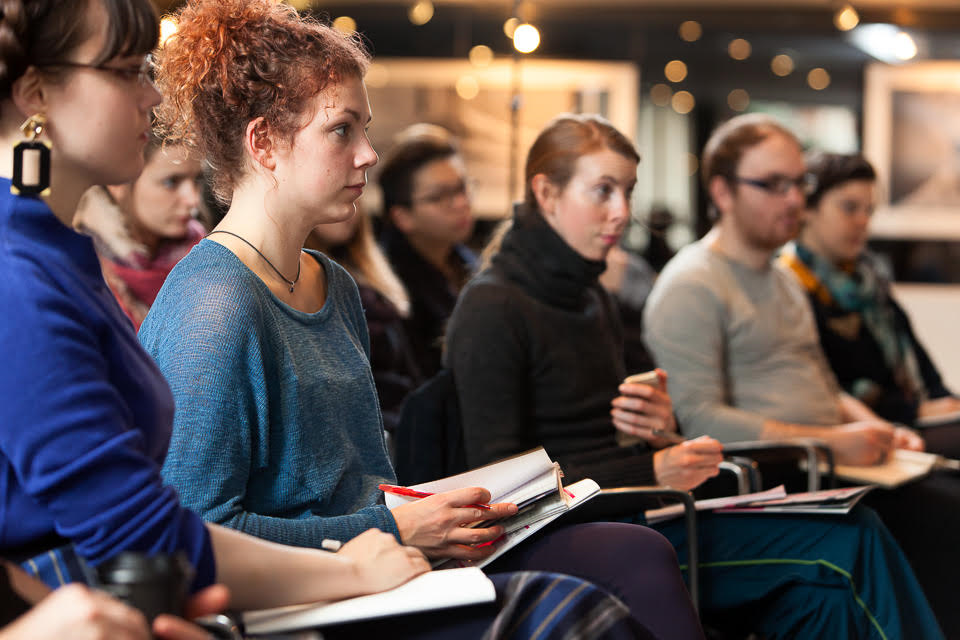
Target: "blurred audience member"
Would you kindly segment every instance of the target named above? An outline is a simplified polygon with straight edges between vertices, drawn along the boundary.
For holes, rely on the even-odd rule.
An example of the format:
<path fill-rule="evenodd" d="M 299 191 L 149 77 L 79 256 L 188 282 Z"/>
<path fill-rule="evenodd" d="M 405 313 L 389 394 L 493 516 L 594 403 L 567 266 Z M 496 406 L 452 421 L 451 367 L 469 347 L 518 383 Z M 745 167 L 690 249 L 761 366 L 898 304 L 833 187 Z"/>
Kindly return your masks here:
<path fill-rule="evenodd" d="M 655 365 L 643 341 L 642 328 L 642 316 L 647 297 L 652 289 L 657 274 L 648 262 L 638 253 L 614 246 L 607 255 L 606 261 L 607 267 L 599 279 L 600 283 L 612 296 L 617 308 L 623 328 L 625 362 L 628 373 L 637 373 L 654 369 Z"/>
<path fill-rule="evenodd" d="M 407 290 L 412 305 L 406 322 L 408 333 L 421 374 L 429 378 L 441 368 L 441 344 L 446 322 L 455 305 L 458 294 L 475 269 L 476 257 L 463 243 L 470 237 L 473 227 L 468 177 L 463 160 L 451 134 L 438 126 L 420 124 L 409 127 L 398 135 L 395 145 L 385 155 L 378 180 L 383 194 L 384 228 L 380 240 L 388 259 Z"/>
<path fill-rule="evenodd" d="M 806 295 L 789 270 L 773 260 L 776 251 L 799 233 L 806 196 L 814 191 L 801 146 L 794 134 L 768 115 L 751 114 L 736 117 L 716 129 L 706 144 L 701 164 L 703 182 L 712 202 L 715 225 L 704 238 L 682 249 L 661 273 L 648 300 L 644 316 L 644 337 L 657 363 L 670 371 L 677 415 L 687 435 L 712 435 L 722 441 L 814 437 L 830 445 L 839 464 L 872 465 L 884 462 L 894 449 L 924 450 L 925 442 L 915 431 L 884 421 L 863 403 L 841 390 L 820 347 L 816 323 Z M 960 635 L 960 616 L 954 602 L 960 576 L 941 567 L 960 564 L 955 538 L 960 526 L 960 482 L 946 474 L 936 474 L 891 491 L 878 489 L 864 499 L 876 509 L 905 551 L 949 638 Z"/>
<path fill-rule="evenodd" d="M 807 169 L 817 180 L 816 189 L 808 195 L 805 220 L 799 239 L 785 249 L 780 259 L 797 277 L 813 305 L 821 345 L 842 387 L 887 420 L 911 424 L 918 418 L 928 418 L 960 411 L 960 401 L 944 385 L 940 374 L 913 332 L 908 317 L 891 293 L 889 276 L 875 257 L 866 250 L 869 223 L 875 206 L 876 176 L 873 168 L 863 156 L 820 153 L 808 157 Z M 960 455 L 959 447 L 949 454 Z"/>
<path fill-rule="evenodd" d="M 466 454 L 470 465 L 479 465 L 543 445 L 562 466 L 569 481 L 590 477 L 603 487 L 660 484 L 689 491 L 717 473 L 723 447 L 710 436 L 678 443 L 669 436 L 677 429 L 663 371 L 659 372 L 660 386 L 626 382 L 620 328 L 609 298 L 596 281 L 626 225 L 639 157 L 631 142 L 605 120 L 596 116 L 565 114 L 548 123 L 529 151 L 525 172 L 525 196 L 489 265 L 465 289 L 450 320 L 447 357 L 460 405 Z M 771 637 L 847 637 L 902 636 L 909 632 L 940 638 L 933 616 L 895 543 L 870 509 L 857 508 L 847 516 L 830 519 L 796 516 L 702 514 L 699 521 L 702 611 L 708 619 Z M 688 548 L 684 524 L 676 520 L 653 525 L 675 545 L 682 561 Z M 637 446 L 618 447 L 615 426 L 643 439 Z M 859 575 L 860 595 L 849 589 L 849 575 Z M 827 558 L 833 569 L 825 572 L 819 563 Z"/>
<path fill-rule="evenodd" d="M 74 223 L 77 229 L 93 237 L 105 280 L 125 313 L 138 329 L 171 269 L 204 235 L 205 229 L 197 219 L 203 173 L 200 161 L 184 145 L 162 146 L 158 138 L 153 135 L 144 152 L 146 161 L 143 171 L 135 181 L 121 185 L 92 187 L 80 201 Z"/>
<path fill-rule="evenodd" d="M 405 289 L 391 268 L 373 237 L 371 221 L 362 210 L 344 221 L 316 226 L 308 237 L 305 247 L 323 252 L 333 258 L 351 274 L 356 281 L 368 327 L 370 342 L 370 363 L 380 402 L 385 428 L 391 432 L 398 420 L 401 407 L 407 395 L 423 382 L 404 324 L 410 313 L 410 303 Z"/>
<path fill-rule="evenodd" d="M 646 223 L 649 234 L 649 241 L 641 255 L 655 272 L 659 273 L 670 259 L 674 256 L 675 252 L 666 239 L 667 233 L 676 220 L 673 214 L 666 206 L 656 206 L 651 209 L 647 217 Z"/>

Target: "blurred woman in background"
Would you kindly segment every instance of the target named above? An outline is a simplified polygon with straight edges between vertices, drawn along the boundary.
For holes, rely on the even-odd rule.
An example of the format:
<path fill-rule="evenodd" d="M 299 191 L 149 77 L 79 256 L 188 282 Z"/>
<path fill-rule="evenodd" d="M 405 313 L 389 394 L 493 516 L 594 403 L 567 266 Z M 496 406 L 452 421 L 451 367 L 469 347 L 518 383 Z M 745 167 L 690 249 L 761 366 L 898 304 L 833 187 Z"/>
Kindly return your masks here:
<path fill-rule="evenodd" d="M 892 294 L 889 275 L 876 256 L 867 250 L 869 223 L 876 203 L 876 174 L 869 162 L 861 155 L 818 153 L 808 157 L 808 171 L 817 178 L 817 188 L 808 196 L 804 225 L 798 240 L 784 249 L 780 259 L 797 277 L 808 294 L 817 321 L 821 345 L 842 387 L 886 420 L 912 425 L 919 419 L 948 418 L 954 425 L 924 429 L 920 432 L 930 450 L 953 457 L 960 456 L 960 435 L 955 426 L 959 421 L 960 401 L 944 384 L 939 372 L 913 331 L 909 318 Z"/>
<path fill-rule="evenodd" d="M 105 280 L 125 313 L 138 329 L 171 269 L 207 232 L 198 220 L 201 184 L 203 173 L 200 161 L 185 145 L 164 145 L 152 134 L 144 152 L 145 160 L 144 170 L 134 182 L 111 186 L 94 186 L 81 199 L 74 222 L 77 229 L 93 237 Z"/>
<path fill-rule="evenodd" d="M 423 381 L 404 323 L 410 312 L 410 300 L 403 285 L 394 273 L 373 236 L 371 219 L 361 210 L 354 216 L 344 221 L 316 226 L 307 239 L 305 247 L 320 251 L 335 259 L 356 281 L 368 327 L 370 343 L 370 363 L 378 393 L 385 428 L 391 433 L 397 423 L 403 402 L 409 393 L 418 387 Z"/>

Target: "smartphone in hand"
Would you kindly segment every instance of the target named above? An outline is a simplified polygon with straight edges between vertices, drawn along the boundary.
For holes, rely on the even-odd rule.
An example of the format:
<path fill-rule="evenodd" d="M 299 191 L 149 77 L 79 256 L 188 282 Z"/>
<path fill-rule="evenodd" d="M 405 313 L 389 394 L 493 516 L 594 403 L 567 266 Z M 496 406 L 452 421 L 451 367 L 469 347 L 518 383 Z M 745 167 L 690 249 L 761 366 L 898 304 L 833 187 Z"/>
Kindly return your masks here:
<path fill-rule="evenodd" d="M 663 390 L 662 380 L 659 374 L 656 370 L 631 375 L 624 379 L 624 383 L 630 383 L 645 384 L 653 387 L 659 390 Z M 642 438 L 617 430 L 616 434 L 617 442 L 622 447 L 631 446 L 644 440 Z M 684 438 L 677 433 L 662 431 L 658 429 L 651 429 L 653 435 L 670 441 L 676 444 L 684 441 Z"/>
<path fill-rule="evenodd" d="M 633 383 L 644 384 L 655 387 L 659 389 L 661 388 L 660 377 L 656 370 L 631 375 L 624 379 L 624 383 Z"/>

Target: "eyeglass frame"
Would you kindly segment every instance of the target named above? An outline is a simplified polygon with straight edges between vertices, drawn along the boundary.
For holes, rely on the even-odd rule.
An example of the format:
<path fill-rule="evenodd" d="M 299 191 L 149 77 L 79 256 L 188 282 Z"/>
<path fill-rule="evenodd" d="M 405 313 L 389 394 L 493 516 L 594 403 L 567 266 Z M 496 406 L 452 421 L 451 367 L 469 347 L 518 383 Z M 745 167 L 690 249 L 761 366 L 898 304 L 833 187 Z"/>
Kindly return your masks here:
<path fill-rule="evenodd" d="M 141 86 L 146 87 L 154 85 L 152 74 L 154 67 L 154 60 L 152 54 L 146 54 L 140 64 L 136 69 L 132 67 L 113 67 L 104 63 L 100 64 L 84 63 L 69 61 L 57 62 L 43 65 L 44 68 L 55 68 L 59 67 L 97 70 L 111 73 L 125 81 L 136 81 Z"/>
<path fill-rule="evenodd" d="M 779 175 L 764 179 L 758 178 L 748 178 L 740 176 L 734 176 L 730 179 L 735 182 L 749 185 L 762 190 L 770 194 L 782 196 L 788 194 L 791 187 L 796 187 L 805 198 L 816 191 L 818 185 L 818 181 L 815 175 L 811 173 L 806 173 L 798 178 L 791 178 Z"/>
<path fill-rule="evenodd" d="M 438 205 L 449 204 L 456 198 L 460 196 L 465 196 L 469 198 L 471 193 L 476 187 L 476 182 L 471 179 L 461 181 L 459 185 L 453 186 L 433 194 L 429 194 L 425 197 L 411 198 L 410 205 L 424 204 L 431 205 Z"/>

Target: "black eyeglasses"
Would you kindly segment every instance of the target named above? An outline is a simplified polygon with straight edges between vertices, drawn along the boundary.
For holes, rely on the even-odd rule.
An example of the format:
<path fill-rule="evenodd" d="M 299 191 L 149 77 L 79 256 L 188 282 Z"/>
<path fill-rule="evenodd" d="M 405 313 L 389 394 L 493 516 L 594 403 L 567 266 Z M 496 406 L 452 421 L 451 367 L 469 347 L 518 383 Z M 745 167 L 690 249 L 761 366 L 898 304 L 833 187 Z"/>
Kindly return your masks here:
<path fill-rule="evenodd" d="M 795 178 L 777 175 L 762 179 L 747 178 L 739 176 L 733 176 L 734 182 L 743 183 L 755 187 L 776 195 L 786 195 L 792 187 L 795 187 L 805 196 L 809 195 L 815 191 L 817 187 L 817 178 L 812 174 L 803 174 L 805 175 Z"/>
<path fill-rule="evenodd" d="M 43 65 L 48 68 L 64 67 L 67 68 L 84 68 L 111 73 L 125 81 L 132 82 L 136 81 L 142 86 L 149 86 L 153 84 L 153 75 L 154 61 L 152 55 L 148 54 L 138 66 L 118 67 L 109 66 L 105 64 L 92 64 L 67 61 Z"/>

